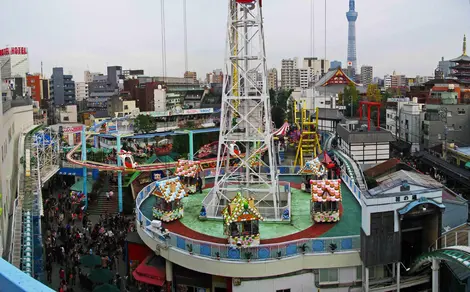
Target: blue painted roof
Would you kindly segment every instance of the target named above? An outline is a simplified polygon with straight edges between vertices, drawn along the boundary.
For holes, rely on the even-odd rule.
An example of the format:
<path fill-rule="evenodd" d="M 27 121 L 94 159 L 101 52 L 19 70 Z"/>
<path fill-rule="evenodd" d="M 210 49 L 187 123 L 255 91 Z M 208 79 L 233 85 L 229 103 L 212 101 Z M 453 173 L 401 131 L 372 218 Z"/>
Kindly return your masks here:
<path fill-rule="evenodd" d="M 36 280 L 1 258 L 0 259 L 0 283 L 1 291 L 16 292 L 32 291 L 37 292 L 54 292 L 54 291 L 42 283 Z"/>
<path fill-rule="evenodd" d="M 402 215 L 406 214 L 414 208 L 419 205 L 424 204 L 431 204 L 436 206 L 441 209 L 445 209 L 445 206 L 442 204 L 438 203 L 433 200 L 423 197 L 420 198 L 410 203 L 403 208 L 399 210 L 398 211 L 399 214 Z"/>

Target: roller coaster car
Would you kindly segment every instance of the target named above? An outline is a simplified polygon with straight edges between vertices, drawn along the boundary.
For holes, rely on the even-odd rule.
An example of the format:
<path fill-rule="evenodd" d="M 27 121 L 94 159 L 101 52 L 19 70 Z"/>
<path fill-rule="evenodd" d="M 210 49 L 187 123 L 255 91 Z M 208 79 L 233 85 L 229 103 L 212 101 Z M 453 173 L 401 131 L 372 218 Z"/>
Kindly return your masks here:
<path fill-rule="evenodd" d="M 123 163 L 126 168 L 133 169 L 138 165 L 136 161 L 135 163 L 131 152 L 121 151 L 119 155 Z"/>
<path fill-rule="evenodd" d="M 238 156 L 240 155 L 240 151 L 238 145 L 237 145 L 234 143 L 233 143 L 229 145 L 229 152 L 231 156 Z"/>

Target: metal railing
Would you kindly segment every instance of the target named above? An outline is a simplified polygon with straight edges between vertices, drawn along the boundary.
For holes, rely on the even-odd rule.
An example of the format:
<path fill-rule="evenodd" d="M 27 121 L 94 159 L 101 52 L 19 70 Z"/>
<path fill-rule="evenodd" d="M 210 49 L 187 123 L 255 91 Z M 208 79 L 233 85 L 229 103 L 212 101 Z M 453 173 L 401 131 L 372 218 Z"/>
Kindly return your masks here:
<path fill-rule="evenodd" d="M 429 251 L 433 251 L 438 249 L 450 247 L 455 246 L 470 246 L 470 230 L 464 230 L 460 231 L 451 231 L 444 234 L 439 238 L 429 247 Z"/>
<path fill-rule="evenodd" d="M 219 259 L 229 261 L 243 261 L 247 260 L 262 261 L 278 259 L 295 256 L 309 254 L 322 254 L 340 252 L 357 252 L 360 248 L 360 236 L 333 237 L 327 238 L 307 238 L 289 241 L 273 244 L 263 244 L 255 247 L 239 248 L 226 244 L 221 244 L 202 241 L 190 238 L 169 231 L 169 238 L 164 238 L 155 234 L 146 228 L 151 225 L 152 220 L 148 218 L 141 212 L 140 207 L 142 203 L 151 193 L 156 183 L 154 182 L 144 188 L 138 195 L 136 199 L 136 211 L 137 213 L 136 224 L 139 228 L 143 228 L 144 232 L 156 241 L 162 242 L 168 247 L 199 256 L 214 259 Z"/>

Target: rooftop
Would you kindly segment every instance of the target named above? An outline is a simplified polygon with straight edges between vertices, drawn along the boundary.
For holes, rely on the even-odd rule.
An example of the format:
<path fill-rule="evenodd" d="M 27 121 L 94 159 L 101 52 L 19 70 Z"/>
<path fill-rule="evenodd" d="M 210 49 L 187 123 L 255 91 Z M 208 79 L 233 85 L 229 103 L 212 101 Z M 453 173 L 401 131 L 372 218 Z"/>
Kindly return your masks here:
<path fill-rule="evenodd" d="M 306 238 L 348 236 L 360 234 L 361 219 L 361 211 L 360 206 L 347 187 L 343 183 L 341 187 L 342 195 L 341 219 L 338 223 L 332 224 L 313 224 L 311 220 L 310 209 L 311 194 L 303 192 L 297 189 L 292 189 L 291 209 L 292 217 L 292 222 L 260 222 L 260 226 L 261 244 L 266 244 L 277 243 Z M 197 194 L 191 195 L 182 199 L 184 207 L 184 217 L 177 221 L 168 224 L 164 224 L 166 228 L 172 232 L 195 239 L 209 242 L 227 244 L 226 236 L 224 233 L 222 220 L 207 220 L 203 221 L 199 219 L 199 215 L 201 208 L 201 202 L 207 195 L 210 189 L 205 189 L 202 194 Z M 152 208 L 155 203 L 156 197 L 150 196 L 141 204 L 141 212 L 148 218 L 152 218 Z"/>
<path fill-rule="evenodd" d="M 339 124 L 337 127 L 337 132 L 339 136 L 349 144 L 354 143 L 371 143 L 390 142 L 395 140 L 391 132 L 385 129 L 381 128 L 377 129 L 373 126 L 369 131 L 367 128 L 357 127 L 351 131 L 347 127 L 347 125 L 343 124 Z"/>
<path fill-rule="evenodd" d="M 408 184 L 419 186 L 430 189 L 434 189 L 443 188 L 443 185 L 432 178 L 430 176 L 411 171 L 400 170 L 393 173 L 385 175 L 377 179 L 378 186 L 372 189 L 368 190 L 365 197 L 386 196 L 393 195 L 388 193 L 384 194 L 385 192 L 401 185 L 405 182 L 410 183 Z"/>

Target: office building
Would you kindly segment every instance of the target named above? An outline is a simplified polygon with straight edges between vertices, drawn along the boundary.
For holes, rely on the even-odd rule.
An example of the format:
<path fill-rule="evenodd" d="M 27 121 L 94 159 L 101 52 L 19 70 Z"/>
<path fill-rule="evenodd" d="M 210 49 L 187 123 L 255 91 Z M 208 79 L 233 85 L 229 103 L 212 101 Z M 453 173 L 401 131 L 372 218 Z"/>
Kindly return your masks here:
<path fill-rule="evenodd" d="M 136 79 L 139 77 L 144 75 L 144 70 L 140 69 L 128 69 L 123 71 L 124 80 L 132 79 Z"/>
<path fill-rule="evenodd" d="M 108 99 L 115 96 L 118 96 L 120 91 L 124 89 L 123 71 L 121 66 L 107 66 L 107 75 L 94 75 L 92 82 L 88 82 L 88 88 L 89 96 L 87 100 L 87 106 L 88 110 L 96 111 L 98 116 L 108 116 Z"/>
<path fill-rule="evenodd" d="M 224 77 L 223 73 L 221 69 L 217 69 L 212 72 L 207 74 L 206 75 L 206 82 L 209 84 L 222 84 L 223 82 Z"/>
<path fill-rule="evenodd" d="M 296 58 L 292 59 L 283 59 L 281 63 L 281 88 L 284 89 L 293 89 L 300 86 L 300 72 L 298 68 L 298 60 L 299 59 Z"/>
<path fill-rule="evenodd" d="M 442 56 L 441 61 L 438 62 L 438 68 L 441 73 L 442 71 L 442 76 L 445 78 L 451 77 L 452 71 L 452 67 L 455 66 L 455 63 L 449 60 L 444 60 L 444 56 L 443 58 Z"/>
<path fill-rule="evenodd" d="M 384 88 L 387 89 L 391 88 L 392 86 L 392 76 L 390 75 L 385 75 L 383 80 L 384 82 Z"/>
<path fill-rule="evenodd" d="M 35 101 L 40 102 L 42 98 L 42 85 L 41 78 L 40 74 L 29 75 L 29 73 L 26 77 L 26 79 L 27 87 L 30 88 L 31 98 Z"/>
<path fill-rule="evenodd" d="M 77 105 L 64 105 L 55 108 L 55 116 L 54 114 L 56 124 L 71 123 L 77 123 L 78 112 L 77 111 Z"/>
<path fill-rule="evenodd" d="M 278 72 L 276 68 L 272 68 L 268 70 L 268 89 L 278 90 Z"/>
<path fill-rule="evenodd" d="M 325 73 L 329 71 L 330 67 L 330 62 L 327 60 L 323 59 L 319 59 L 315 57 L 309 57 L 303 59 L 303 64 L 302 68 L 307 68 L 311 69 L 311 73 L 315 78 L 314 82 L 315 81 L 319 80 Z"/>
<path fill-rule="evenodd" d="M 53 101 L 55 106 L 60 106 L 69 104 L 73 104 L 76 102 L 75 93 L 75 83 L 72 75 L 65 75 L 62 67 L 53 68 L 53 73 L 50 79 L 50 90 L 51 98 Z"/>
<path fill-rule="evenodd" d="M 184 74 L 184 78 L 187 79 L 191 79 L 194 81 L 191 83 L 195 84 L 198 83 L 197 74 L 196 72 L 188 71 L 187 70 Z"/>
<path fill-rule="evenodd" d="M 14 99 L 21 98 L 26 95 L 27 91 L 26 76 L 29 72 L 29 66 L 28 49 L 25 47 L 7 47 L 9 48 L 0 49 L 0 72 L 2 96 L 7 99 Z"/>
<path fill-rule="evenodd" d="M 97 76 L 103 76 L 103 74 L 98 72 L 91 72 L 87 70 L 87 71 L 84 72 L 84 82 L 87 83 L 93 82 L 94 77 Z"/>
<path fill-rule="evenodd" d="M 373 83 L 373 68 L 372 66 L 364 65 L 362 66 L 361 67 L 361 74 L 360 72 L 361 83 L 365 86 L 367 86 Z"/>
<path fill-rule="evenodd" d="M 76 95 L 76 100 L 79 101 L 87 100 L 89 96 L 89 94 L 88 83 L 84 82 L 77 82 L 75 83 Z"/>
<path fill-rule="evenodd" d="M 333 60 L 335 61 L 331 61 L 330 64 L 330 69 L 333 69 L 342 68 L 342 63 L 341 61 Z"/>

